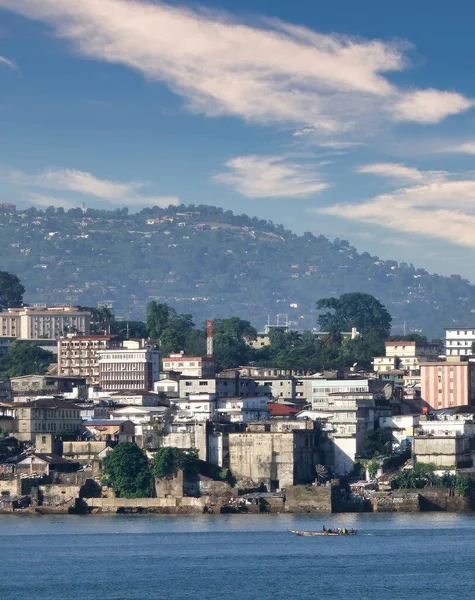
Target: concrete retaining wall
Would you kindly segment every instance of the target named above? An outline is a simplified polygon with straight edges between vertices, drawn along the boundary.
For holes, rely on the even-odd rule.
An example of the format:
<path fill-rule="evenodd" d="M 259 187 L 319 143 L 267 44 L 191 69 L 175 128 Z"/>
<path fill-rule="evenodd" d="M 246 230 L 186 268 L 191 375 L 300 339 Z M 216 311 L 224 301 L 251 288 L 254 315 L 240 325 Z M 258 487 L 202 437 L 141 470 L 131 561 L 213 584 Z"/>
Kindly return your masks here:
<path fill-rule="evenodd" d="M 288 512 L 304 513 L 327 512 L 332 512 L 332 487 L 321 487 L 309 485 L 299 485 L 286 488 L 285 496 L 286 494 L 285 511 Z"/>

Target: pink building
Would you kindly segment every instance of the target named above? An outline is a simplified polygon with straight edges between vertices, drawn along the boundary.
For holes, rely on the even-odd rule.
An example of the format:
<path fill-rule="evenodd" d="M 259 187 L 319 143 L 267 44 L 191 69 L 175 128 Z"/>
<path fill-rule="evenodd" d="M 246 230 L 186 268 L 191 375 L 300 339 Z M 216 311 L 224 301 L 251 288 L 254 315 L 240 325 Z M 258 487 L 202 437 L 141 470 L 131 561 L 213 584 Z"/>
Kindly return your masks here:
<path fill-rule="evenodd" d="M 449 359 L 445 362 L 439 362 L 421 363 L 420 367 L 421 371 L 421 394 L 422 400 L 434 410 L 449 408 L 456 406 L 475 406 L 475 362 L 463 361 L 453 361 Z"/>

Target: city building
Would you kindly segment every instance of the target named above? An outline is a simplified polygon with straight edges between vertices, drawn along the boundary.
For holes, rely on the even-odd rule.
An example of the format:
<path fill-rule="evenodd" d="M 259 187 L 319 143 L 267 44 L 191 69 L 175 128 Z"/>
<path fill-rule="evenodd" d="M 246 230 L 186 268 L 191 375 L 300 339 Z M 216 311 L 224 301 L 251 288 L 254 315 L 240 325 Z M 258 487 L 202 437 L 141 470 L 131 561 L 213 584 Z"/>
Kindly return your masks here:
<path fill-rule="evenodd" d="M 315 477 L 315 466 L 321 462 L 321 456 L 319 444 L 319 427 L 313 423 L 296 422 L 275 422 L 249 423 L 246 432 L 229 433 L 229 466 L 235 477 L 248 479 L 256 485 L 264 484 L 269 492 L 299 484 L 312 483 Z"/>
<path fill-rule="evenodd" d="M 33 307 L 10 308 L 5 312 L 0 312 L 0 337 L 11 337 L 24 340 L 56 339 L 68 333 L 80 333 L 87 336 L 90 331 L 91 314 L 76 307 L 67 306 L 49 307 Z"/>
<path fill-rule="evenodd" d="M 110 335 L 90 335 L 86 336 L 73 336 L 61 337 L 58 341 L 58 375 L 65 377 L 80 377 L 85 378 L 88 385 L 93 386 L 99 386 L 99 370 L 98 357 L 97 353 L 101 350 L 118 349 L 122 347 L 123 343 L 121 337 Z"/>
<path fill-rule="evenodd" d="M 460 406 L 475 406 L 475 362 L 467 360 L 459 360 L 455 357 L 448 356 L 446 362 L 421 363 L 421 397 L 423 402 L 431 408 L 435 410 Z"/>
<path fill-rule="evenodd" d="M 79 377 L 62 377 L 46 375 L 26 375 L 11 378 L 11 386 L 15 402 L 27 401 L 33 397 L 42 396 L 60 396 L 67 395 L 72 399 L 83 400 L 87 399 L 87 390 L 86 379 Z"/>
<path fill-rule="evenodd" d="M 404 414 L 400 415 L 383 416 L 379 417 L 379 428 L 389 428 L 392 432 L 392 439 L 393 449 L 397 448 L 401 450 L 405 450 L 411 447 L 412 440 L 419 425 L 420 419 L 420 414 Z"/>
<path fill-rule="evenodd" d="M 475 327 L 467 328 L 457 328 L 447 328 L 445 331 L 445 356 L 467 356 L 472 354 L 472 345 L 475 341 Z"/>
<path fill-rule="evenodd" d="M 413 438 L 412 453 L 414 463 L 418 462 L 435 465 L 445 472 L 449 470 L 464 469 L 472 468 L 473 464 L 472 454 L 470 446 L 470 440 L 467 436 L 454 434 L 443 435 L 418 435 Z"/>
<path fill-rule="evenodd" d="M 97 441 L 113 441 L 121 443 L 129 441 L 134 443 L 135 439 L 135 425 L 131 420 L 113 419 L 107 419 L 103 420 L 94 420 L 88 421 L 83 425 L 93 439 Z"/>
<path fill-rule="evenodd" d="M 80 414 L 80 408 L 74 404 L 51 398 L 43 398 L 23 404 L 18 403 L 16 411 L 16 427 L 17 433 L 14 435 L 21 441 L 30 441 L 35 443 L 36 437 L 45 433 L 60 435 L 61 434 L 77 435 L 81 432 L 82 426 L 82 422 Z"/>
<path fill-rule="evenodd" d="M 227 397 L 265 395 L 272 396 L 271 388 L 265 382 L 239 376 L 239 373 L 235 372 L 233 377 L 213 377 L 209 378 L 181 377 L 178 382 L 180 397 L 187 397 L 193 394 L 198 394 L 204 392 L 214 394 L 218 397 Z M 160 381 L 157 385 L 157 389 L 161 388 Z M 171 384 L 166 384 L 168 388 Z"/>
<path fill-rule="evenodd" d="M 209 357 L 187 357 L 183 352 L 171 354 L 169 358 L 163 358 L 163 372 L 167 373 L 174 372 L 180 373 L 184 377 L 213 378 L 215 372 L 213 359 Z"/>
<path fill-rule="evenodd" d="M 120 391 L 127 390 L 153 391 L 154 383 L 160 379 L 160 353 L 156 346 L 145 341 L 124 341 L 124 347 L 119 349 L 110 349 L 98 351 L 99 379 L 99 385 L 103 391 Z"/>
<path fill-rule="evenodd" d="M 383 382 L 377 380 L 352 378 L 346 379 L 302 378 L 303 386 L 303 395 L 312 406 L 312 410 L 327 410 L 330 394 L 361 393 L 380 392 L 384 386 Z"/>
<path fill-rule="evenodd" d="M 334 472 L 339 475 L 348 475 L 353 468 L 357 457 L 361 455 L 363 451 L 365 437 L 368 431 L 373 430 L 380 417 L 388 417 L 392 414 L 389 402 L 382 394 L 366 391 L 364 392 L 354 392 L 330 393 L 328 403 L 328 410 L 333 414 L 327 419 L 330 430 L 331 450 L 329 458 Z"/>
<path fill-rule="evenodd" d="M 419 374 L 421 362 L 435 361 L 439 361 L 440 347 L 438 344 L 424 343 L 413 341 L 390 341 L 385 343 L 385 357 L 374 357 L 373 362 L 374 371 L 377 373 L 383 373 L 397 370 L 406 371 L 413 375 Z"/>
<path fill-rule="evenodd" d="M 10 378 L 6 377 L 0 377 L 0 402 L 10 401 L 13 399 L 11 383 Z"/>

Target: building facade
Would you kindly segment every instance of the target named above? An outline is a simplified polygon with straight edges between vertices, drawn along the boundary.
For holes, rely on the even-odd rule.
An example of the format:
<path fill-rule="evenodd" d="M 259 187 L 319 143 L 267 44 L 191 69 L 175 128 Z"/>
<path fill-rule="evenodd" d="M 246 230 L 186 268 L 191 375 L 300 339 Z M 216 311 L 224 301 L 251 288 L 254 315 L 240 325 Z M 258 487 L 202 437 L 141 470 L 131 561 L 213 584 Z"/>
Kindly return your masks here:
<path fill-rule="evenodd" d="M 69 332 L 73 332 L 88 335 L 90 331 L 91 314 L 76 307 L 66 306 L 44 308 L 36 307 L 9 308 L 6 312 L 0 312 L 0 337 L 11 337 L 24 340 L 57 339 Z"/>
<path fill-rule="evenodd" d="M 413 341 L 390 341 L 385 343 L 385 357 L 376 357 L 372 360 L 375 373 L 383 373 L 389 371 L 399 370 L 406 371 L 413 375 L 419 374 L 420 370 L 420 364 L 424 362 L 439 361 L 440 348 L 438 344 L 424 343 Z"/>
<path fill-rule="evenodd" d="M 446 356 L 467 356 L 472 354 L 472 345 L 475 341 L 475 327 L 470 328 L 450 328 L 446 329 L 445 338 L 445 352 Z"/>
<path fill-rule="evenodd" d="M 49 433 L 58 435 L 63 434 L 77 435 L 81 432 L 82 426 L 82 420 L 80 414 L 80 408 L 74 404 L 55 399 L 40 399 L 20 405 L 16 410 L 16 425 L 17 433 L 14 435 L 21 441 L 31 441 L 35 443 L 36 437 L 40 435 Z"/>
<path fill-rule="evenodd" d="M 134 344 L 124 341 L 124 348 L 103 350 L 98 352 L 99 384 L 103 391 L 113 391 L 134 390 L 151 391 L 154 387 L 154 383 L 160 379 L 160 353 L 156 346 L 138 343 Z"/>
<path fill-rule="evenodd" d="M 319 447 L 319 429 L 312 423 L 286 423 L 264 423 L 258 424 L 250 424 L 244 433 L 229 433 L 229 466 L 232 472 L 238 479 L 246 478 L 257 484 L 263 483 L 269 492 L 299 484 L 313 483 L 315 475 L 315 466 L 321 462 Z"/>
<path fill-rule="evenodd" d="M 452 360 L 448 358 L 447 362 L 421 363 L 421 398 L 429 407 L 435 410 L 460 406 L 475 406 L 475 362 L 468 361 Z"/>
<path fill-rule="evenodd" d="M 65 377 L 81 377 L 85 378 L 88 385 L 93 386 L 99 386 L 99 374 L 98 353 L 100 350 L 117 349 L 121 348 L 123 344 L 122 339 L 117 336 L 107 335 L 94 335 L 90 336 L 73 336 L 61 337 L 58 341 L 58 375 Z"/>
<path fill-rule="evenodd" d="M 174 372 L 178 372 L 184 377 L 213 378 L 215 372 L 213 359 L 208 357 L 188 357 L 183 354 L 185 353 L 176 353 L 167 358 L 162 359 L 164 373 Z"/>

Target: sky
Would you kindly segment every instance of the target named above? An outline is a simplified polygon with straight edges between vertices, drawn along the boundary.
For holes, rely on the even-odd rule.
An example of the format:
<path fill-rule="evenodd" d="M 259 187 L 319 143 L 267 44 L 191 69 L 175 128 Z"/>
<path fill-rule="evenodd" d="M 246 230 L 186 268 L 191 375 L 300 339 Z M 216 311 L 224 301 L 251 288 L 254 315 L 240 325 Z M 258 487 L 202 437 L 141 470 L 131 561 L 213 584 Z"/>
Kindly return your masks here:
<path fill-rule="evenodd" d="M 141 209 L 146 206 L 177 204 L 210 204 L 281 223 L 293 231 L 349 240 L 357 249 L 443 274 L 459 273 L 475 282 L 475 35 L 475 4 L 462 0 L 400 0 L 396 2 L 337 0 L 330 2 L 274 0 L 181 1 L 113 0 L 0 0 L 0 202 L 13 202 L 19 207 L 76 206 Z"/>

